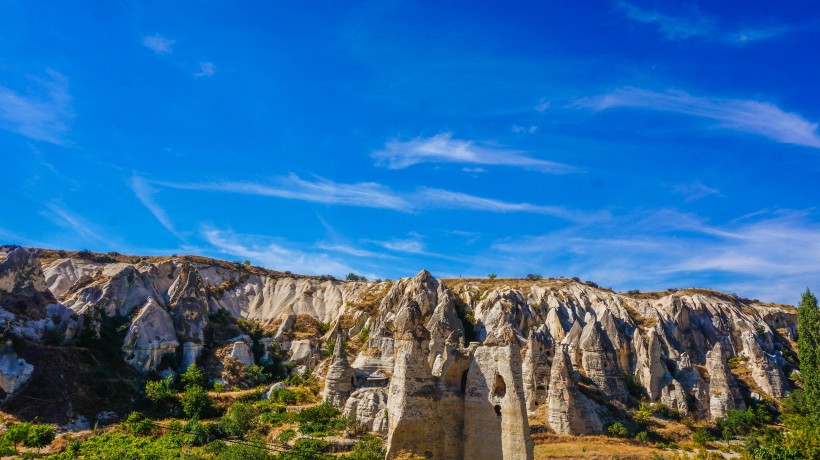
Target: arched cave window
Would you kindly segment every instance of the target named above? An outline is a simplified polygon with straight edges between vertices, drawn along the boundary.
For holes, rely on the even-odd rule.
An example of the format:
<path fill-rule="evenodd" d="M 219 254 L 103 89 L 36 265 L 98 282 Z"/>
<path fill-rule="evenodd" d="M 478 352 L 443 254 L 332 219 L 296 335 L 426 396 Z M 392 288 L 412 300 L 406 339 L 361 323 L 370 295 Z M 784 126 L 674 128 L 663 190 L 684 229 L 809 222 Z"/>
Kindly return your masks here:
<path fill-rule="evenodd" d="M 497 416 L 500 417 L 501 417 L 501 406 L 499 405 L 495 405 L 494 408 L 495 411 Z"/>
<path fill-rule="evenodd" d="M 460 388 L 462 393 L 466 393 L 466 390 L 469 368 L 462 373 L 461 380 Z"/>

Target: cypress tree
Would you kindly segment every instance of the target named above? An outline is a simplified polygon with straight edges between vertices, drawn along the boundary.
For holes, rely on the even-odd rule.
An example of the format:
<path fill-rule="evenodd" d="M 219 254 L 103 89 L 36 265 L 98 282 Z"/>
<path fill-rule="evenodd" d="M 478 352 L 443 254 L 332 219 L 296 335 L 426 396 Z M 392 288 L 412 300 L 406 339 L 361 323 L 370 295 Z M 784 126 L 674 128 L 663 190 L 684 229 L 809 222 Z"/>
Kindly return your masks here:
<path fill-rule="evenodd" d="M 800 364 L 800 373 L 803 384 L 804 401 L 808 414 L 816 424 L 820 419 L 820 311 L 817 304 L 817 299 L 807 288 L 798 307 L 798 349 Z"/>

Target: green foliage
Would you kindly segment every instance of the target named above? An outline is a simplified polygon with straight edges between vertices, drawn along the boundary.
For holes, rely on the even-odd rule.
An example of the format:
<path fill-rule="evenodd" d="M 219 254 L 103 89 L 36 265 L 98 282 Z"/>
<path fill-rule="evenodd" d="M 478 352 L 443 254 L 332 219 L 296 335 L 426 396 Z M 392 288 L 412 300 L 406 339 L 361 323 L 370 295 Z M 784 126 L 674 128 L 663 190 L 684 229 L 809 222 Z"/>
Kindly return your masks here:
<path fill-rule="evenodd" d="M 193 386 L 205 387 L 207 383 L 207 379 L 203 371 L 193 362 L 182 375 L 181 373 L 180 379 L 181 385 L 183 389 L 187 389 Z"/>
<path fill-rule="evenodd" d="M 665 404 L 657 403 L 652 406 L 652 412 L 656 415 L 661 418 L 675 420 L 681 420 L 682 417 L 680 411 Z"/>
<path fill-rule="evenodd" d="M 369 325 L 365 325 L 360 332 L 358 338 L 358 342 L 362 344 L 366 343 L 368 341 L 369 337 L 370 329 Z"/>
<path fill-rule="evenodd" d="M 798 307 L 798 345 L 800 364 L 800 373 L 803 384 L 803 390 L 806 408 L 808 415 L 816 420 L 820 421 L 820 311 L 817 304 L 817 299 L 807 288 Z"/>
<path fill-rule="evenodd" d="M 692 437 L 692 441 L 699 446 L 703 446 L 714 439 L 707 429 L 703 428 L 698 428 L 693 432 Z"/>
<path fill-rule="evenodd" d="M 628 430 L 621 422 L 616 422 L 608 427 L 608 431 L 612 436 L 619 437 L 626 437 L 630 434 Z"/>
<path fill-rule="evenodd" d="M 299 430 L 302 434 L 313 435 L 324 435 L 334 433 L 345 428 L 348 421 L 340 417 L 341 411 L 328 403 L 322 403 L 315 406 L 307 408 L 297 413 L 295 418 L 299 425 Z"/>
<path fill-rule="evenodd" d="M 145 393 L 147 398 L 157 405 L 165 403 L 174 398 L 176 393 L 173 389 L 173 376 L 171 375 L 162 380 L 147 381 L 145 387 Z"/>
<path fill-rule="evenodd" d="M 543 279 L 543 276 L 540 274 L 527 274 L 526 277 L 527 280 L 539 280 Z"/>
<path fill-rule="evenodd" d="M 488 274 L 488 278 L 491 279 L 495 279 L 497 278 L 497 274 L 493 273 L 489 273 L 491 274 Z"/>
<path fill-rule="evenodd" d="M 637 411 L 633 417 L 633 421 L 642 427 L 646 426 L 649 422 L 652 416 L 652 411 L 650 405 L 646 403 L 642 403 Z"/>
<path fill-rule="evenodd" d="M 285 443 L 289 442 L 290 441 L 295 438 L 297 434 L 295 430 L 291 429 L 286 429 L 281 432 L 277 438 L 280 442 Z"/>
<path fill-rule="evenodd" d="M 10 442 L 16 448 L 19 444 L 24 442 L 27 438 L 32 426 L 31 422 L 25 422 L 23 423 L 16 423 L 9 426 L 6 431 L 4 435 L 4 439 Z"/>
<path fill-rule="evenodd" d="M 25 447 L 40 449 L 51 444 L 55 437 L 55 431 L 50 425 L 40 424 L 36 424 L 31 426 L 23 443 Z"/>
<path fill-rule="evenodd" d="M 635 440 L 641 443 L 645 443 L 649 441 L 649 436 L 647 432 L 648 431 L 641 431 L 635 435 Z"/>
<path fill-rule="evenodd" d="M 358 275 L 352 272 L 347 275 L 345 279 L 349 281 L 357 281 L 366 282 L 367 280 L 366 276 Z"/>
<path fill-rule="evenodd" d="M 718 429 L 722 431 L 728 430 L 734 436 L 750 434 L 754 429 L 759 428 L 771 421 L 771 413 L 762 405 L 756 405 L 744 411 L 740 410 L 728 410 L 726 416 L 717 420 Z"/>
<path fill-rule="evenodd" d="M 187 388 L 181 395 L 180 400 L 183 411 L 188 418 L 201 418 L 209 414 L 213 409 L 213 402 L 204 389 L 200 386 L 193 385 Z"/>
<path fill-rule="evenodd" d="M 301 387 L 290 389 L 280 389 L 272 390 L 269 395 L 269 400 L 273 402 L 288 405 L 292 405 L 303 404 L 311 402 L 315 399 L 315 394 L 310 389 Z"/>
<path fill-rule="evenodd" d="M 11 456 L 16 455 L 17 451 L 10 441 L 4 438 L 0 438 L 0 456 Z"/>
<path fill-rule="evenodd" d="M 343 458 L 350 460 L 381 460 L 385 458 L 386 453 L 383 447 L 383 443 L 379 437 L 371 434 L 364 434 L 354 447 L 350 454 Z"/>
<path fill-rule="evenodd" d="M 222 382 L 214 382 L 213 386 L 213 390 L 218 393 L 221 393 L 226 391 L 227 389 L 226 385 Z"/>
<path fill-rule="evenodd" d="M 323 452 L 329 448 L 329 443 L 323 441 L 311 439 L 301 439 L 296 442 L 293 448 L 289 451 L 281 453 L 276 457 L 276 460 L 336 460 L 335 456 Z"/>
<path fill-rule="evenodd" d="M 151 433 L 153 428 L 153 421 L 146 419 L 140 412 L 132 412 L 127 418 L 123 425 L 126 430 L 132 434 L 137 435 L 147 435 Z"/>
<path fill-rule="evenodd" d="M 219 426 L 223 433 L 229 436 L 234 436 L 239 437 L 252 430 L 256 427 L 256 420 L 258 415 L 258 411 L 252 404 L 245 402 L 235 402 L 229 408 L 225 414 L 221 418 L 219 422 Z"/>
<path fill-rule="evenodd" d="M 175 460 L 181 458 L 182 449 L 185 439 L 177 434 L 167 434 L 154 438 L 146 436 L 136 436 L 124 430 L 116 429 L 95 435 L 82 442 L 72 444 L 70 448 L 59 454 L 48 456 L 47 459 L 60 460 L 83 458 L 89 459 L 116 460 Z"/>

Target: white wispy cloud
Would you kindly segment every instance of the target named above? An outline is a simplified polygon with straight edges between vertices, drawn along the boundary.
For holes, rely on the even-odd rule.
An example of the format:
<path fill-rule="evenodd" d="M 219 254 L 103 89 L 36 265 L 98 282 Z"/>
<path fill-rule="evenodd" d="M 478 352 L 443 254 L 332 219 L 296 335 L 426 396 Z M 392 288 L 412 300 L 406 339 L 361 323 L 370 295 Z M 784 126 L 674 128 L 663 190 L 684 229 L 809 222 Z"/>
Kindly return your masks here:
<path fill-rule="evenodd" d="M 609 214 L 603 211 L 590 213 L 572 210 L 559 206 L 551 206 L 539 205 L 523 202 L 509 202 L 440 189 L 424 188 L 418 192 L 418 197 L 430 207 L 476 210 L 489 212 L 506 213 L 520 212 L 547 215 L 571 221 L 582 222 L 589 222 L 608 218 Z"/>
<path fill-rule="evenodd" d="M 113 246 L 112 242 L 103 232 L 98 226 L 69 209 L 64 203 L 57 201 L 49 201 L 42 204 L 45 208 L 42 214 L 55 224 L 67 230 L 75 235 L 85 242 L 92 243 L 102 243 L 109 247 Z"/>
<path fill-rule="evenodd" d="M 525 126 L 517 125 L 513 125 L 511 129 L 513 133 L 523 133 L 532 134 L 536 132 L 538 128 L 539 127 L 535 125 Z"/>
<path fill-rule="evenodd" d="M 692 182 L 694 183 L 682 184 L 676 184 L 669 186 L 673 191 L 682 195 L 685 197 L 684 202 L 688 203 L 700 200 L 712 196 L 723 196 L 718 189 L 708 186 L 700 182 Z"/>
<path fill-rule="evenodd" d="M 391 258 L 391 256 L 386 254 L 367 250 L 344 244 L 324 242 L 316 243 L 316 247 L 323 250 L 345 254 L 363 258 Z"/>
<path fill-rule="evenodd" d="M 401 211 L 409 211 L 414 207 L 403 198 L 385 186 L 377 183 L 367 182 L 347 184 L 334 182 L 317 176 L 313 181 L 303 179 L 294 174 L 273 180 L 271 184 L 223 181 L 206 183 L 187 183 L 155 182 L 156 184 L 176 189 L 197 190 L 238 193 L 249 195 L 266 196 L 320 203 L 372 208 L 389 209 Z"/>
<path fill-rule="evenodd" d="M 47 79 L 33 78 L 36 90 L 29 94 L 23 94 L 0 84 L 0 128 L 17 133 L 29 138 L 61 145 L 65 143 L 65 138 L 74 115 L 71 105 L 71 97 L 68 91 L 66 78 L 58 72 L 46 69 Z"/>
<path fill-rule="evenodd" d="M 638 108 L 683 114 L 716 121 L 719 128 L 760 135 L 777 142 L 820 148 L 820 136 L 817 131 L 818 125 L 805 119 L 798 114 L 787 112 L 770 103 L 751 100 L 699 97 L 678 91 L 659 92 L 650 90 L 626 87 L 602 96 L 582 100 L 576 105 L 597 110 L 604 110 L 621 107 Z"/>
<path fill-rule="evenodd" d="M 295 273 L 317 275 L 330 274 L 341 276 L 350 272 L 358 272 L 346 263 L 323 253 L 304 251 L 289 248 L 271 241 L 267 238 L 251 235 L 237 234 L 231 231 L 221 230 L 213 228 L 204 228 L 202 232 L 204 239 L 220 253 L 243 259 L 247 259 L 256 264 L 280 271 L 290 271 Z M 367 275 L 376 278 L 374 274 Z"/>
<path fill-rule="evenodd" d="M 142 44 L 153 51 L 158 54 L 171 54 L 176 41 L 157 34 L 152 35 L 143 37 Z"/>
<path fill-rule="evenodd" d="M 585 222 L 600 220 L 609 217 L 607 212 L 587 212 L 571 210 L 558 206 L 549 206 L 526 203 L 509 202 L 440 189 L 422 188 L 412 192 L 399 193 L 382 184 L 369 182 L 347 184 L 334 182 L 317 176 L 312 180 L 303 179 L 293 173 L 291 175 L 273 180 L 271 184 L 225 181 L 194 183 L 179 183 L 159 181 L 150 182 L 158 186 L 177 189 L 237 193 L 242 194 L 274 197 L 327 204 L 392 210 L 403 212 L 417 212 L 427 209 L 443 208 L 448 209 L 462 209 L 500 213 L 522 212 L 547 215 L 572 221 Z"/>
<path fill-rule="evenodd" d="M 511 166 L 551 173 L 568 173 L 576 171 L 574 167 L 564 164 L 532 157 L 523 152 L 487 145 L 481 145 L 475 141 L 454 139 L 452 133 L 444 132 L 431 137 L 420 137 L 407 141 L 395 139 L 388 142 L 383 150 L 376 151 L 371 156 L 377 160 L 377 164 L 385 166 L 390 169 L 403 169 L 420 163 L 446 163 Z"/>
<path fill-rule="evenodd" d="M 745 44 L 751 42 L 772 39 L 790 32 L 792 28 L 782 25 L 773 25 L 762 27 L 745 27 L 735 30 L 724 30 L 719 27 L 719 22 L 716 17 L 703 12 L 696 8 L 689 8 L 686 15 L 674 15 L 663 13 L 655 9 L 650 10 L 641 8 L 626 2 L 621 1 L 615 4 L 625 12 L 628 18 L 642 23 L 655 25 L 664 37 L 672 41 L 678 41 L 693 38 L 700 38 L 732 44 Z"/>
<path fill-rule="evenodd" d="M 817 289 L 820 278 L 820 267 L 814 262 L 820 258 L 820 224 L 809 219 L 810 215 L 804 212 L 785 211 L 758 214 L 752 218 L 719 226 L 709 224 L 693 215 L 669 210 L 659 210 L 640 215 L 622 216 L 605 226 L 594 229 L 572 228 L 543 234 L 497 241 L 492 247 L 502 255 L 511 256 L 593 280 L 604 285 L 615 285 L 623 289 L 643 288 L 660 289 L 671 287 L 711 287 L 745 296 L 792 303 L 807 286 Z"/>
<path fill-rule="evenodd" d="M 198 78 L 205 77 L 210 77 L 214 75 L 215 71 L 215 65 L 211 62 L 201 62 L 200 65 L 200 70 L 193 75 Z"/>
<path fill-rule="evenodd" d="M 135 175 L 131 180 L 130 185 L 136 197 L 149 211 L 162 226 L 170 233 L 178 238 L 182 239 L 180 235 L 177 231 L 172 221 L 163 208 L 155 201 L 155 197 L 157 190 L 140 177 Z"/>

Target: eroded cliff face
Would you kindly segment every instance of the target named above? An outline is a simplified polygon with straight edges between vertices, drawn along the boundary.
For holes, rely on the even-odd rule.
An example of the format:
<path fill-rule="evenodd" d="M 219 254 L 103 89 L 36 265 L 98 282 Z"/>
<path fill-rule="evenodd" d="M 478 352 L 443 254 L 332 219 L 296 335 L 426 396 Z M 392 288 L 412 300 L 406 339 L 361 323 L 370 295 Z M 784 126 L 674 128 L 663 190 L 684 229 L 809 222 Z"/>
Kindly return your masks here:
<path fill-rule="evenodd" d="M 691 289 L 645 294 L 621 294 L 569 279 L 519 280 L 437 279 L 426 271 L 394 282 L 349 282 L 296 275 L 196 257 L 129 257 L 5 248 L 0 259 L 0 316 L 17 335 L 41 341 L 47 328 L 60 330 L 67 340 L 80 332 L 89 335 L 112 320 L 122 321 L 122 358 L 138 371 L 178 371 L 193 362 L 213 363 L 212 378 L 224 374 L 230 363 L 251 364 L 278 354 L 301 370 L 322 363 L 325 398 L 377 430 L 387 432 L 390 456 L 404 449 L 441 458 L 478 458 L 479 453 L 493 452 L 493 458 L 530 458 L 528 417 L 562 434 L 598 433 L 612 418 L 612 408 L 625 409 L 643 397 L 697 417 L 715 418 L 744 405 L 744 398 L 782 398 L 790 388 L 787 378 L 797 364 L 789 361 L 791 342 L 796 338 L 796 317 L 791 307 L 757 303 L 709 290 Z M 6 350 L 0 375 L 4 387 L 24 385 L 28 368 Z M 264 336 L 252 338 L 219 322 L 228 317 L 264 324 Z M 333 357 L 322 354 L 327 341 L 337 342 Z M 348 358 L 344 350 L 343 337 L 355 344 Z"/>

